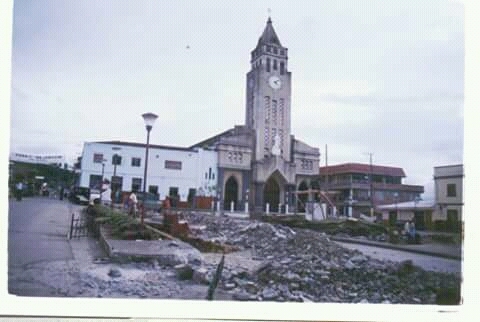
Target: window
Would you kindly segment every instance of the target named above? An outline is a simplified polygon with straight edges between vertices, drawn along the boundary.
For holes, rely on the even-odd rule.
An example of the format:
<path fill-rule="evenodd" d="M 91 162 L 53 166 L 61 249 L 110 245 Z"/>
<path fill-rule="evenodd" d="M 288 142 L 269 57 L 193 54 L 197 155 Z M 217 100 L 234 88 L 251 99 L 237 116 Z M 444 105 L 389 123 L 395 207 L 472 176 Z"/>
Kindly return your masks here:
<path fill-rule="evenodd" d="M 103 156 L 103 154 L 99 153 L 94 153 L 93 158 L 93 162 L 96 163 L 102 163 L 104 159 Z"/>
<path fill-rule="evenodd" d="M 132 182 L 131 189 L 133 191 L 137 191 L 135 192 L 141 191 L 142 179 L 140 178 L 132 178 Z"/>
<path fill-rule="evenodd" d="M 273 53 L 276 54 L 278 53 L 278 48 L 277 47 L 273 47 Z"/>
<path fill-rule="evenodd" d="M 169 190 L 169 196 L 174 197 L 178 196 L 178 187 L 170 187 Z"/>
<path fill-rule="evenodd" d="M 284 75 L 285 73 L 285 63 L 281 61 L 280 64 L 280 75 Z"/>
<path fill-rule="evenodd" d="M 272 46 L 267 46 L 267 52 L 271 52 L 272 48 Z"/>
<path fill-rule="evenodd" d="M 177 161 L 165 160 L 165 169 L 181 170 L 182 168 L 182 163 L 181 161 Z"/>
<path fill-rule="evenodd" d="M 270 72 L 270 58 L 266 58 L 266 71 L 269 72 Z"/>
<path fill-rule="evenodd" d="M 94 188 L 99 189 L 101 187 L 102 177 L 101 175 L 90 175 L 89 182 L 89 186 L 90 188 Z"/>
<path fill-rule="evenodd" d="M 132 157 L 131 162 L 131 166 L 134 167 L 140 167 L 141 165 L 141 158 Z"/>
<path fill-rule="evenodd" d="M 265 110 L 265 124 L 269 124 L 270 116 L 270 98 L 269 96 L 265 96 L 264 100 Z"/>
<path fill-rule="evenodd" d="M 272 100 L 272 121 L 273 125 L 277 125 L 277 102 L 276 100 Z"/>
<path fill-rule="evenodd" d="M 456 184 L 447 184 L 447 197 L 456 197 Z"/>
<path fill-rule="evenodd" d="M 156 185 L 149 185 L 148 190 L 149 193 L 158 194 L 158 186 Z"/>
<path fill-rule="evenodd" d="M 277 61 L 275 58 L 273 61 L 273 70 L 277 70 Z"/>
<path fill-rule="evenodd" d="M 116 154 L 115 153 L 112 157 L 112 165 L 121 165 L 122 159 L 122 157 L 120 155 Z"/>
<path fill-rule="evenodd" d="M 280 98 L 279 103 L 279 112 L 278 112 L 280 120 L 280 126 L 284 127 L 284 99 L 282 98 Z"/>
<path fill-rule="evenodd" d="M 285 55 L 285 52 L 282 48 L 280 51 L 280 55 L 283 55 L 281 56 Z"/>

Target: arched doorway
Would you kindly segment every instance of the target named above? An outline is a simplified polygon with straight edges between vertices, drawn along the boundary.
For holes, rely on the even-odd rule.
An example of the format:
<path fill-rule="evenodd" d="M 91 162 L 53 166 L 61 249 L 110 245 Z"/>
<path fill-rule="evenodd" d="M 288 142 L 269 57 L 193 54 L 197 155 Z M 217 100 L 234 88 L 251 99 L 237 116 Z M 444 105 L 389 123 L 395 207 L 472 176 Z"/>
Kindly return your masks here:
<path fill-rule="evenodd" d="M 306 204 L 308 200 L 308 192 L 306 192 L 307 191 L 309 190 L 308 185 L 305 181 L 302 181 L 299 186 L 298 188 L 299 192 L 301 192 L 305 191 L 305 192 L 306 193 L 299 193 L 298 195 L 297 204 L 297 208 L 298 212 L 305 212 L 306 208 Z"/>
<path fill-rule="evenodd" d="M 267 181 L 264 188 L 264 199 L 265 205 L 267 202 L 270 206 L 270 211 L 273 212 L 277 212 L 279 211 L 278 206 L 280 202 L 280 187 L 277 181 L 272 177 L 270 177 Z"/>
<path fill-rule="evenodd" d="M 225 194 L 224 205 L 224 209 L 229 210 L 230 210 L 232 200 L 234 203 L 234 209 L 236 208 L 238 200 L 238 183 L 234 176 L 230 176 L 225 185 Z"/>

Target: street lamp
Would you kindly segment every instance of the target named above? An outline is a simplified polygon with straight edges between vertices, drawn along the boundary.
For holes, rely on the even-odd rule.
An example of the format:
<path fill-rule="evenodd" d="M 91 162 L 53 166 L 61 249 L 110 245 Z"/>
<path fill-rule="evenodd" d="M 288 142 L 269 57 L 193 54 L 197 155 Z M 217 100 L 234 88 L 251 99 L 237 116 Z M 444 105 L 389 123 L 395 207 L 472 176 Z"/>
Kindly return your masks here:
<path fill-rule="evenodd" d="M 417 194 L 414 198 L 414 218 L 416 214 L 416 211 L 417 203 L 422 200 L 421 197 L 420 198 Z"/>
<path fill-rule="evenodd" d="M 102 185 L 104 180 L 105 166 L 105 162 L 108 160 L 103 158 L 101 161 L 102 169 L 101 174 L 101 178 L 99 186 L 100 193 L 103 191 L 101 191 L 102 189 Z"/>
<path fill-rule="evenodd" d="M 103 182 L 104 175 L 105 163 L 106 160 L 104 158 L 102 161 L 102 169 L 101 178 L 101 182 Z"/>
<path fill-rule="evenodd" d="M 144 172 L 143 185 L 143 199 L 144 197 L 141 216 L 141 222 L 143 225 L 145 208 L 146 190 L 147 170 L 148 166 L 148 162 L 149 142 L 150 132 L 152 128 L 155 121 L 158 117 L 156 114 L 150 113 L 146 113 L 142 114 L 142 118 L 143 117 L 147 132 L 147 139 L 146 143 L 145 160 Z"/>
<path fill-rule="evenodd" d="M 393 194 L 395 202 L 395 215 L 397 218 L 395 219 L 398 219 L 398 196 L 399 196 L 398 192 L 394 192 Z"/>

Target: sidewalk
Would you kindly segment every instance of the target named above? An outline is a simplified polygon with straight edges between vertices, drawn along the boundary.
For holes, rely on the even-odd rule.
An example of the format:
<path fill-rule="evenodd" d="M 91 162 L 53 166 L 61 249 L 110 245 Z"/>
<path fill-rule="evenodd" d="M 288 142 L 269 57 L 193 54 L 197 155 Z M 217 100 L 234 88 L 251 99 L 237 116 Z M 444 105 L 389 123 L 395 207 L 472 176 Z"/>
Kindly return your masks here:
<path fill-rule="evenodd" d="M 360 238 L 344 237 L 337 237 L 333 236 L 329 238 L 334 241 L 360 244 L 377 247 L 404 251 L 444 258 L 462 260 L 462 248 L 460 245 L 440 244 L 436 243 L 414 244 L 411 245 L 407 244 L 393 244 L 386 242 L 378 242 Z"/>

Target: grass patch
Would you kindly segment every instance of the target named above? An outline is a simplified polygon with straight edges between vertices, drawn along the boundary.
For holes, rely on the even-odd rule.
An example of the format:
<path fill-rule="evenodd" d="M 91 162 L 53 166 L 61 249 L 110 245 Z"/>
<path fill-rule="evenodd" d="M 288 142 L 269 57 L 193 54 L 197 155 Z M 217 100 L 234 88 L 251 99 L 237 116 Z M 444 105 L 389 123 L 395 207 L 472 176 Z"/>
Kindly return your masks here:
<path fill-rule="evenodd" d="M 161 235 L 147 228 L 145 224 L 140 223 L 137 219 L 133 218 L 122 212 L 100 205 L 95 205 L 87 209 L 87 213 L 94 217 L 93 220 L 98 224 L 104 225 L 104 226 L 110 234 L 112 238 L 123 240 L 135 240 L 139 239 L 144 240 L 155 240 L 162 239 Z"/>

